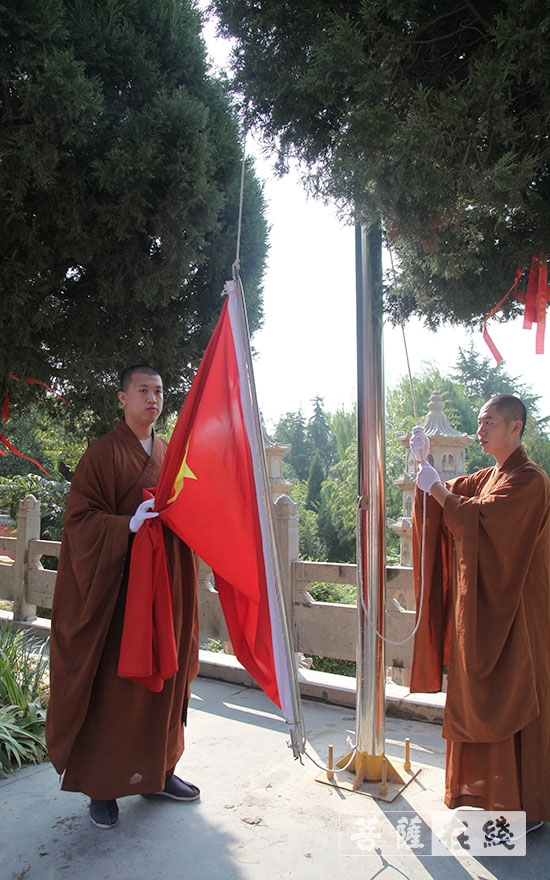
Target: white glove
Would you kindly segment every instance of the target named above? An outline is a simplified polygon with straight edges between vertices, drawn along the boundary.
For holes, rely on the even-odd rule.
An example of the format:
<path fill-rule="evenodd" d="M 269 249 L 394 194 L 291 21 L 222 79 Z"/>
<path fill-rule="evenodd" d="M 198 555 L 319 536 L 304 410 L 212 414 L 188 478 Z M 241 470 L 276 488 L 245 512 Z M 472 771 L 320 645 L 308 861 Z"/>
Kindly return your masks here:
<path fill-rule="evenodd" d="M 139 505 L 131 519 L 130 518 L 129 527 L 130 531 L 136 533 L 143 524 L 145 520 L 156 517 L 158 516 L 158 512 L 150 510 L 154 505 L 154 498 L 151 498 L 144 501 Z"/>
<path fill-rule="evenodd" d="M 419 461 L 427 460 L 430 448 L 430 443 L 423 427 L 416 425 L 418 426 L 413 427 L 409 444 L 411 450 L 418 462 Z"/>
<path fill-rule="evenodd" d="M 418 472 L 416 481 L 418 488 L 427 493 L 431 493 L 431 489 L 434 484 L 441 481 L 439 475 L 435 469 L 426 461 L 422 461 Z"/>

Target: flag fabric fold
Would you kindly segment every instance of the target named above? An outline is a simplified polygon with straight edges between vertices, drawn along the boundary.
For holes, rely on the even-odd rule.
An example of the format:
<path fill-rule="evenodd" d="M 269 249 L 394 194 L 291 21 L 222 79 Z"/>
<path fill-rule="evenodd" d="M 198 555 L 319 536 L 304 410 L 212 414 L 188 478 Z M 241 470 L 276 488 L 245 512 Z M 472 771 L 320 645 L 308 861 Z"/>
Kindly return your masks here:
<path fill-rule="evenodd" d="M 265 505 L 272 502 L 261 495 L 257 443 L 251 435 L 251 378 L 242 357 L 243 329 L 233 291 L 225 298 L 219 319 L 180 414 L 169 445 L 155 492 L 155 507 L 160 517 L 146 521 L 134 538 L 127 604 L 128 621 L 132 620 L 132 602 L 144 600 L 152 605 L 152 594 L 149 588 L 133 584 L 151 576 L 151 532 L 164 522 L 212 569 L 233 648 L 238 659 L 268 696 L 283 710 L 288 723 L 296 722 L 292 690 L 293 654 L 285 658 L 284 642 L 288 635 L 280 618 L 281 586 L 277 580 L 265 515 Z M 121 650 L 121 665 L 127 661 Z"/>
<path fill-rule="evenodd" d="M 136 553 L 132 552 L 130 559 L 129 584 L 119 660 L 118 675 L 144 685 L 155 693 L 162 690 L 164 681 L 173 676 L 178 670 L 177 652 L 173 622 L 173 608 L 170 578 L 164 547 L 162 528 L 159 518 L 147 520 L 149 528 L 141 528 L 134 539 L 134 545 L 140 534 Z M 151 491 L 144 490 L 144 497 L 152 497 Z"/>

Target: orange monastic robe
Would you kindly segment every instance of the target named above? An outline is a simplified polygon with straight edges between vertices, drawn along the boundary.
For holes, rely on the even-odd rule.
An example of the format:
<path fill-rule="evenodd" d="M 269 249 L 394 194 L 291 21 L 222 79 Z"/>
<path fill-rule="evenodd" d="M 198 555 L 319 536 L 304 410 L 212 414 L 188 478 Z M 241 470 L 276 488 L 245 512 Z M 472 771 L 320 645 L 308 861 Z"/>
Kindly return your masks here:
<path fill-rule="evenodd" d="M 46 728 L 49 757 L 59 773 L 64 773 L 62 787 L 102 800 L 163 790 L 166 772 L 175 766 L 183 750 L 183 729 L 187 708 L 190 682 L 198 672 L 197 560 L 194 554 L 168 528 L 163 531 L 172 583 L 174 628 L 179 669 L 158 694 L 117 675 L 125 603 L 128 561 L 131 544 L 129 520 L 143 498 L 142 489 L 155 487 L 167 444 L 155 435 L 150 457 L 122 419 L 113 431 L 96 441 L 85 453 L 76 469 L 68 498 L 52 612 L 51 647 L 51 692 Z"/>
<path fill-rule="evenodd" d="M 550 588 L 550 479 L 519 447 L 500 468 L 487 468 L 473 475 L 458 478 L 446 484 L 452 493 L 443 507 L 427 495 L 425 537 L 422 541 L 423 492 L 416 492 L 413 522 L 413 561 L 417 607 L 424 587 L 420 624 L 416 634 L 411 679 L 411 693 L 440 691 L 443 668 L 449 666 L 443 736 L 447 739 L 446 806 L 473 806 L 491 810 L 526 810 L 528 820 L 550 820 Z"/>

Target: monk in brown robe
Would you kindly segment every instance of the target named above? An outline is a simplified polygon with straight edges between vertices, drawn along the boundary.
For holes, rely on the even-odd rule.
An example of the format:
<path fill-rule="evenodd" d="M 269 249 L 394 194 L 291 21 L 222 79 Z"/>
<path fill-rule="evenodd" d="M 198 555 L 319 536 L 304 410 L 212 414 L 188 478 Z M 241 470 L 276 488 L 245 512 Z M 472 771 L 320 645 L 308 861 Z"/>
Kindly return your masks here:
<path fill-rule="evenodd" d="M 50 653 L 51 689 L 46 728 L 49 757 L 62 778 L 62 789 L 83 792 L 90 797 L 90 819 L 99 828 L 112 828 L 118 823 L 118 797 L 135 794 L 164 796 L 180 801 L 198 800 L 199 788 L 178 778 L 173 771 L 184 749 L 183 731 L 192 681 L 198 671 L 197 558 L 169 529 L 162 528 L 172 583 L 174 628 L 179 671 L 157 693 L 117 675 L 132 538 L 147 517 L 157 516 L 150 501 L 143 501 L 142 489 L 155 487 L 168 443 L 157 436 L 152 427 L 162 410 L 163 396 L 162 381 L 156 370 L 143 364 L 124 371 L 118 396 L 125 412 L 115 429 L 91 445 L 76 468 L 68 497 L 53 604 Z"/>
<path fill-rule="evenodd" d="M 550 481 L 546 473 L 529 459 L 521 442 L 526 416 L 524 404 L 511 395 L 498 395 L 482 407 L 478 420 L 478 437 L 484 450 L 495 457 L 497 465 L 443 484 L 434 468 L 427 461 L 428 439 L 421 429 L 414 428 L 410 447 L 420 461 L 413 519 L 415 588 L 418 609 L 423 585 L 424 591 L 419 628 L 416 632 L 410 692 L 440 691 L 443 668 L 449 666 L 443 734 L 447 741 L 445 804 L 449 807 L 471 806 L 489 810 L 525 811 L 528 831 L 550 820 L 550 539 Z M 424 496 L 426 519 L 424 537 L 422 525 Z"/>

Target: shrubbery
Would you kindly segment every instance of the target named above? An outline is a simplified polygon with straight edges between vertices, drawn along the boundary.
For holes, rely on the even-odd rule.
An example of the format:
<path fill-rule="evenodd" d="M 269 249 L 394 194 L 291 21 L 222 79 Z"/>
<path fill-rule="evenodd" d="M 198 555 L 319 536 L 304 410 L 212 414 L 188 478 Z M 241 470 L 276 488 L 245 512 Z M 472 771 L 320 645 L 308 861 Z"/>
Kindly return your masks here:
<path fill-rule="evenodd" d="M 28 639 L 28 633 L 14 630 L 5 622 L 0 628 L 0 775 L 4 775 L 27 762 L 38 763 L 46 758 L 45 731 L 46 708 L 49 689 L 47 658 L 43 652 L 44 645 L 38 646 Z"/>
<path fill-rule="evenodd" d="M 5 508 L 15 523 L 19 502 L 32 493 L 41 503 L 41 539 L 60 541 L 67 497 L 70 486 L 69 481 L 57 482 L 34 474 L 18 475 L 7 477 L 0 477 L 0 508 Z"/>

